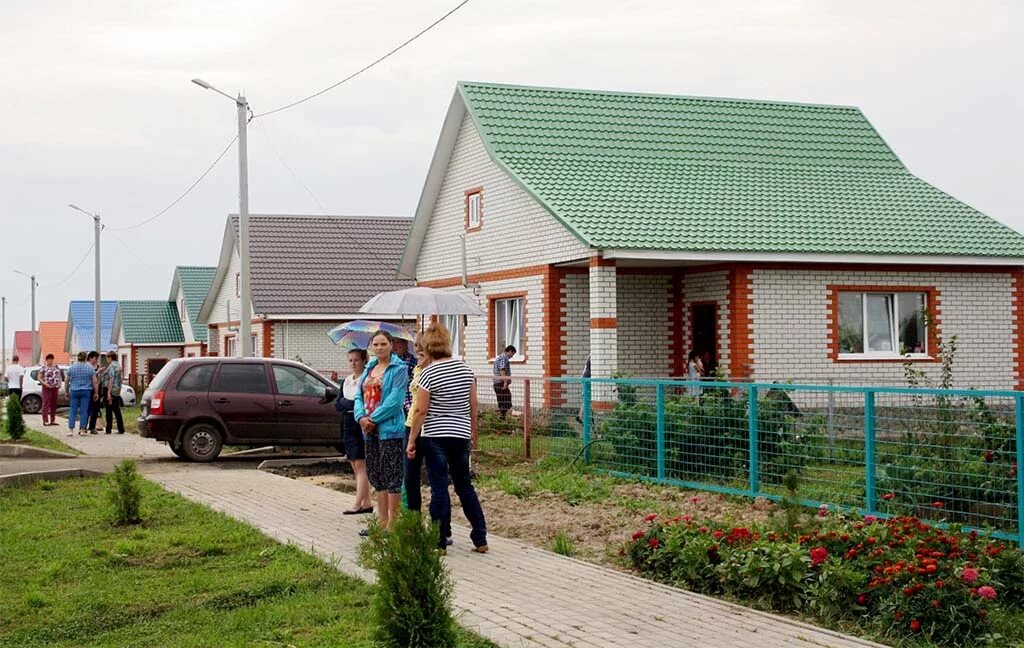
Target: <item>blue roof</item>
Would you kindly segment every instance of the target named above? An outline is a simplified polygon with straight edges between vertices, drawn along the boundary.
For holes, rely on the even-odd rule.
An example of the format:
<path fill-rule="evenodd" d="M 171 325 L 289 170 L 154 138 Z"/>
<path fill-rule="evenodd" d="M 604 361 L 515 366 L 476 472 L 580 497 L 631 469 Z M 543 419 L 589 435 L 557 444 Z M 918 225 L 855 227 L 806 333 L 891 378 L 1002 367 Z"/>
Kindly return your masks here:
<path fill-rule="evenodd" d="M 90 346 L 87 341 L 91 342 L 95 338 L 94 313 L 94 300 L 72 300 L 69 306 L 69 319 L 75 335 L 83 346 Z M 101 337 L 103 344 L 101 351 L 116 350 L 117 345 L 111 341 L 114 318 L 118 302 L 114 300 L 102 300 L 101 305 Z"/>

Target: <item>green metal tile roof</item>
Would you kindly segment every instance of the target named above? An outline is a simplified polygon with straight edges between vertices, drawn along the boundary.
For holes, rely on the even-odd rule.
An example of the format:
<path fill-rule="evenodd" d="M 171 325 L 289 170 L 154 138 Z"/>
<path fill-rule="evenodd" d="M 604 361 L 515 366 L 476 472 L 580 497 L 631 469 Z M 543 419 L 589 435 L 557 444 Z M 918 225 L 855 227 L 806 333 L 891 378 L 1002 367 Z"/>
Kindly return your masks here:
<path fill-rule="evenodd" d="M 198 324 L 198 314 L 213 282 L 217 267 L 195 266 L 177 266 L 176 271 L 184 296 L 192 330 L 196 341 L 207 342 L 207 326 Z"/>
<path fill-rule="evenodd" d="M 561 222 L 592 247 L 682 251 L 995 256 L 1024 257 L 1024 237 L 911 174 L 860 111 L 852 107 L 557 89 L 461 82 L 459 90 L 490 155 Z"/>
<path fill-rule="evenodd" d="M 177 343 L 184 343 L 184 338 L 176 305 L 169 301 L 145 300 L 147 301 L 118 301 L 118 308 L 122 331 L 126 342 L 136 344 Z"/>

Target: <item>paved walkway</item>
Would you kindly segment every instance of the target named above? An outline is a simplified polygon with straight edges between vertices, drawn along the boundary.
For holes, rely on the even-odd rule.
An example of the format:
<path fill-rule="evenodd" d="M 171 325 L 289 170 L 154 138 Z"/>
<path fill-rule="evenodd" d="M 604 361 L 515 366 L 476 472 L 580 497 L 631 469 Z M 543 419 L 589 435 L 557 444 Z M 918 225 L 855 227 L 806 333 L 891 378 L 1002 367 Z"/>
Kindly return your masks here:
<path fill-rule="evenodd" d="M 455 606 L 462 624 L 506 648 L 659 648 L 679 646 L 718 648 L 776 648 L 796 646 L 847 648 L 879 645 L 651 582 L 491 535 L 489 554 L 482 556 L 469 552 L 468 528 L 454 527 L 456 542 L 446 559 L 455 581 Z M 147 477 L 182 495 L 248 523 L 277 540 L 295 545 L 328 561 L 347 574 L 373 581 L 373 576 L 354 562 L 364 520 L 339 514 L 353 503 L 350 495 L 253 469 L 248 462 L 219 462 L 212 464 L 190 464 L 177 461 L 166 446 L 131 435 L 64 437 L 62 427 L 42 428 L 36 420 L 32 425 L 85 452 L 146 458 L 138 466 Z"/>

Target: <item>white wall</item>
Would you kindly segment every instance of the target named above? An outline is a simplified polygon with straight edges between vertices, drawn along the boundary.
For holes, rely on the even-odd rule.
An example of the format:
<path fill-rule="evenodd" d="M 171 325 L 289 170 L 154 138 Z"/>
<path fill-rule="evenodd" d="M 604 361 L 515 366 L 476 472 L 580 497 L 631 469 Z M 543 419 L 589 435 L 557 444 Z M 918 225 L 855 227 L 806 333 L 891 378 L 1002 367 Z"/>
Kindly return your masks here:
<path fill-rule="evenodd" d="M 168 360 L 181 357 L 181 347 L 165 347 L 143 346 L 135 346 L 139 366 L 131 368 L 134 373 L 141 375 L 146 373 L 147 364 L 147 360 L 163 358 Z"/>
<path fill-rule="evenodd" d="M 684 301 L 683 318 L 683 327 L 684 353 L 688 354 L 692 347 L 692 334 L 690 330 L 692 305 L 698 302 L 715 302 L 717 306 L 717 357 L 719 368 L 728 375 L 729 371 L 729 272 L 725 270 L 707 272 L 695 272 L 684 275 L 683 286 Z"/>
<path fill-rule="evenodd" d="M 230 300 L 230 321 L 241 321 L 240 297 L 236 296 L 236 274 L 240 272 L 240 259 L 237 250 L 233 249 L 228 270 L 220 285 L 216 287 L 217 299 L 211 311 L 207 324 L 216 324 L 228 322 L 228 313 L 227 304 Z M 250 319 L 252 316 L 251 304 L 248 309 Z"/>
<path fill-rule="evenodd" d="M 185 342 L 187 343 L 196 341 L 192 328 L 187 307 L 184 301 L 184 295 L 180 284 L 174 301 L 174 305 L 179 317 L 180 322 L 182 329 Z"/>
<path fill-rule="evenodd" d="M 671 333 L 671 277 L 667 275 L 648 275 L 624 274 L 620 272 L 617 277 L 618 371 L 641 377 L 666 377 L 672 375 L 672 355 L 669 345 Z"/>
<path fill-rule="evenodd" d="M 273 325 L 273 357 L 291 360 L 300 360 L 307 365 L 319 371 L 329 374 L 330 371 L 337 371 L 340 376 L 344 376 L 348 367 L 346 353 L 326 336 L 326 332 L 344 322 L 338 321 L 308 322 L 295 322 L 275 321 Z"/>

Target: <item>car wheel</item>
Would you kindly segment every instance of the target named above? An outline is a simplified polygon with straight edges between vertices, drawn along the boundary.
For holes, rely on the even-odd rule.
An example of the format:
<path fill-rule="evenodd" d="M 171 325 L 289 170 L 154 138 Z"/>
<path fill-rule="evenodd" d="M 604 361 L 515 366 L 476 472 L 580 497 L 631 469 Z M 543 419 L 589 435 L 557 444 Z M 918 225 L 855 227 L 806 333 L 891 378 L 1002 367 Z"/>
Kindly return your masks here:
<path fill-rule="evenodd" d="M 182 438 L 181 450 L 187 459 L 197 462 L 211 462 L 219 455 L 223 445 L 223 439 L 221 433 L 214 425 L 207 423 L 198 423 L 189 427 L 185 432 Z"/>
<path fill-rule="evenodd" d="M 177 456 L 182 459 L 188 460 L 189 458 L 186 454 L 184 450 L 184 445 L 174 447 L 173 442 L 168 444 L 173 453 Z"/>
<path fill-rule="evenodd" d="M 41 396 L 34 394 L 30 394 L 23 397 L 21 401 L 22 410 L 26 413 L 31 414 L 37 414 L 41 411 L 42 403 Z"/>

